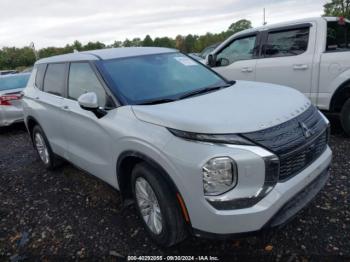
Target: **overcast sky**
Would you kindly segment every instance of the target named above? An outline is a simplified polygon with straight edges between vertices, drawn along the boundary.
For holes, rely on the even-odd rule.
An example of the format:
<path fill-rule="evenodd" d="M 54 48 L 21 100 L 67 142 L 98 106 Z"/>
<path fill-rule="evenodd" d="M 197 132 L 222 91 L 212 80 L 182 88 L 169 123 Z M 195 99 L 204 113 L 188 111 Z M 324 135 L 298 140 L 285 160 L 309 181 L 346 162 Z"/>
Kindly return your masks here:
<path fill-rule="evenodd" d="M 55 1 L 43 0 L 0 0 L 0 47 L 7 46 L 23 47 L 33 41 L 37 48 L 49 46 L 62 46 L 73 41 L 78 40 L 85 44 L 89 41 L 99 41 L 109 44 L 117 40 L 131 39 L 137 37 L 144 38 L 145 34 L 150 34 L 152 38 L 159 36 L 167 36 L 174 37 L 179 34 L 203 34 L 207 32 L 217 33 L 227 29 L 231 23 L 243 18 L 251 20 L 254 26 L 262 25 L 263 7 L 265 7 L 267 22 L 272 23 L 306 17 L 321 16 L 323 9 L 323 5 L 327 0 L 173 0 L 169 1 L 165 0 L 59 0 Z"/>

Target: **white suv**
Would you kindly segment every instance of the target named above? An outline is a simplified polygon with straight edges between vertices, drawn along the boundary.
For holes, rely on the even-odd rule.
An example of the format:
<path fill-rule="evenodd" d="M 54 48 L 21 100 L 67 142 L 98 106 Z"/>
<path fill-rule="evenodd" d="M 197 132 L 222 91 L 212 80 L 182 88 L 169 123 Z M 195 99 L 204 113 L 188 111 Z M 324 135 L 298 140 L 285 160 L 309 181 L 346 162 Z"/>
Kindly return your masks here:
<path fill-rule="evenodd" d="M 120 191 L 124 200 L 133 200 L 148 232 L 157 243 L 167 246 L 177 243 L 189 233 L 199 236 L 230 236 L 238 233 L 253 232 L 283 224 L 310 201 L 326 183 L 332 153 L 327 144 L 329 132 L 327 119 L 315 108 L 305 96 L 293 89 L 275 85 L 241 81 L 229 82 L 203 65 L 173 49 L 159 48 L 120 48 L 77 53 L 42 59 L 36 63 L 23 98 L 26 125 L 41 159 L 48 168 L 53 168 L 57 162 L 58 157 L 65 159 L 108 183 Z"/>
<path fill-rule="evenodd" d="M 213 69 L 228 79 L 256 81 L 272 83 L 292 87 L 303 93 L 320 109 L 339 116 L 345 133 L 350 136 L 350 21 L 342 18 L 330 17 L 319 17 L 292 21 L 245 30 L 234 35 L 227 39 L 208 56 L 208 62 Z"/>

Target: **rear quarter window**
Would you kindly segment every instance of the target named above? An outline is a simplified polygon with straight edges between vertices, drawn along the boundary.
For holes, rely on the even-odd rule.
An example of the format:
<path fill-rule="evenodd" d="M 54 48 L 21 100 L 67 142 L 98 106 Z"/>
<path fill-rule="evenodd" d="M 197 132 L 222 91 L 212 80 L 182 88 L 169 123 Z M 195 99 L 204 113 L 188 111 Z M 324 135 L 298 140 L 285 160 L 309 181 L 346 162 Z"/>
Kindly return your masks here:
<path fill-rule="evenodd" d="M 41 64 L 37 65 L 37 71 L 35 79 L 35 84 L 38 89 L 43 90 L 43 81 L 46 68 L 46 64 Z"/>

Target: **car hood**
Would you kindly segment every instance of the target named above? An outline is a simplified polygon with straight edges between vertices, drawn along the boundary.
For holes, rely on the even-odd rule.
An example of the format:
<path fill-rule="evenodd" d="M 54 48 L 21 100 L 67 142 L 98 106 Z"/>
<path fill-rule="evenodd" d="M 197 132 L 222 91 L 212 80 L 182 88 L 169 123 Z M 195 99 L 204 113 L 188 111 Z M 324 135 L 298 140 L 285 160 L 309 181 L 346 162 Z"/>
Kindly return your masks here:
<path fill-rule="evenodd" d="M 311 104 L 309 100 L 300 92 L 288 87 L 264 83 L 244 81 L 237 81 L 235 84 L 227 88 L 201 95 L 173 102 L 154 105 L 138 105 L 132 106 L 133 112 L 138 119 L 150 123 L 183 131 L 212 134 L 239 133 L 244 133 L 256 131 L 268 128 L 279 124 L 295 117 L 305 111 Z"/>

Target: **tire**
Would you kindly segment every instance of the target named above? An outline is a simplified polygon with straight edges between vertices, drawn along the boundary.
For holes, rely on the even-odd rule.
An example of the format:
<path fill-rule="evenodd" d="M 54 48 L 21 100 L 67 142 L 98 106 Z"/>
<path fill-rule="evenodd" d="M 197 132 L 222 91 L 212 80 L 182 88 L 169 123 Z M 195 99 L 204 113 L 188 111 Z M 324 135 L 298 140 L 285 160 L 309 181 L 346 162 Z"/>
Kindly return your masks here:
<path fill-rule="evenodd" d="M 171 246 L 185 239 L 187 235 L 185 223 L 179 205 L 173 192 L 168 184 L 157 170 L 145 163 L 140 163 L 135 166 L 132 172 L 132 190 L 136 208 L 146 230 L 152 239 L 160 246 L 167 247 Z M 146 221 L 147 218 L 142 215 L 142 212 L 146 213 L 144 208 L 142 211 L 141 206 L 149 206 L 150 213 L 159 211 L 160 215 L 153 217 L 161 217 L 160 220 L 155 219 L 158 223 L 158 227 L 154 226 L 149 226 Z M 156 199 L 156 203 L 152 198 L 149 190 L 148 193 L 148 200 L 152 199 L 153 204 L 148 205 L 152 202 L 142 201 L 146 198 L 144 194 L 140 194 L 140 186 L 145 185 L 146 182 L 149 185 Z M 148 218 L 152 218 L 151 214 Z"/>
<path fill-rule="evenodd" d="M 342 108 L 342 109 L 340 117 L 341 122 L 343 130 L 345 131 L 346 135 L 350 137 L 350 97 L 345 103 Z"/>
<path fill-rule="evenodd" d="M 32 135 L 32 139 L 34 147 L 36 150 L 39 158 L 45 166 L 47 169 L 51 170 L 57 167 L 59 163 L 58 159 L 55 155 L 52 150 L 45 134 L 41 127 L 37 125 L 33 128 Z"/>

